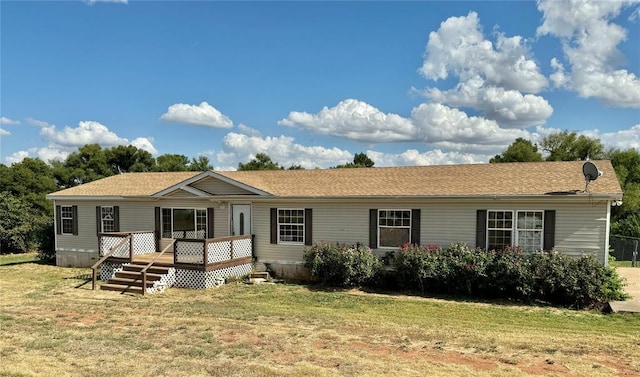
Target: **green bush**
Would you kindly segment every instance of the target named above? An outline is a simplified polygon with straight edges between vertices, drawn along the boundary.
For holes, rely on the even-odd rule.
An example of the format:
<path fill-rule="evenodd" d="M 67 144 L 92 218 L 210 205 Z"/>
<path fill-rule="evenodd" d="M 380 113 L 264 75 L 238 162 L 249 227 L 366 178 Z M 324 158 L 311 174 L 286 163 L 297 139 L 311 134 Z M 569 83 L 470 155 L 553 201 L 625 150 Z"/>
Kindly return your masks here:
<path fill-rule="evenodd" d="M 381 263 L 379 259 L 371 253 L 371 249 L 366 246 L 349 246 L 342 244 L 323 242 L 318 242 L 309 247 L 305 248 L 304 253 L 305 266 L 310 270 L 312 276 L 317 277 L 322 284 L 343 287 L 351 287 L 365 285 L 371 283 L 378 273 L 381 267 Z"/>
<path fill-rule="evenodd" d="M 589 256 L 574 258 L 556 252 L 525 254 L 520 248 L 514 247 L 499 251 L 486 251 L 470 248 L 464 244 L 452 244 L 446 250 L 438 246 L 422 246 L 405 244 L 395 252 L 391 261 L 400 287 L 424 292 L 508 299 L 522 301 L 541 301 L 556 305 L 578 308 L 592 307 L 610 301 L 624 298 L 623 282 L 614 269 L 605 266 L 594 258 Z"/>

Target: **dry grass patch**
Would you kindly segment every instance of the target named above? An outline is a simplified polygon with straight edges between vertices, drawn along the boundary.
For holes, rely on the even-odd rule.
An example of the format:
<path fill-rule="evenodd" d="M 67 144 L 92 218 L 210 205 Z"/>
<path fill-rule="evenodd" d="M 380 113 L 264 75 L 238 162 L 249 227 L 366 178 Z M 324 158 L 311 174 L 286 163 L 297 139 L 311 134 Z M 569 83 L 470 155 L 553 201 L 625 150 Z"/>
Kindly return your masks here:
<path fill-rule="evenodd" d="M 28 258 L 7 263 L 5 257 L 0 257 L 0 375 L 13 376 L 48 375 L 135 376 L 158 375 L 263 376 L 412 376 L 419 375 L 442 376 L 640 376 L 640 316 L 614 315 L 546 308 L 471 303 L 398 296 L 394 297 L 351 291 L 325 291 L 298 285 L 275 285 L 249 286 L 234 284 L 207 290 L 170 289 L 164 293 L 142 297 L 90 290 L 87 269 L 63 268 L 33 263 Z"/>

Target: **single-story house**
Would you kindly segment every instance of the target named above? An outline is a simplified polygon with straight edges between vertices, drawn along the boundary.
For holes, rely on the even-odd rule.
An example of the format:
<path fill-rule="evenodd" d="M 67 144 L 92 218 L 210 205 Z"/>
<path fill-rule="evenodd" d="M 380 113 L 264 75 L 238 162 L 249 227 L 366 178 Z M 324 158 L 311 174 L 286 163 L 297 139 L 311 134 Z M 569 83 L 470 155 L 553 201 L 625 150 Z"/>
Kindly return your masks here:
<path fill-rule="evenodd" d="M 464 242 L 471 246 L 486 249 L 499 249 L 508 245 L 519 246 L 529 251 L 554 249 L 575 256 L 589 253 L 606 264 L 609 244 L 610 207 L 622 201 L 622 191 L 610 161 L 593 161 L 603 175 L 586 185 L 582 161 L 568 162 L 512 163 L 311 170 L 170 172 L 123 173 L 49 194 L 47 198 L 54 201 L 56 263 L 61 266 L 88 266 L 100 259 L 117 240 L 104 238 L 110 235 L 135 234 L 155 252 L 166 249 L 175 255 L 175 265 L 184 267 L 191 262 L 199 264 L 200 279 L 211 280 L 206 273 L 226 259 L 205 253 L 219 247 L 231 251 L 230 258 L 234 259 L 234 245 L 213 244 L 217 240 L 233 240 L 241 236 L 249 250 L 243 252 L 244 272 L 252 266 L 248 258 L 279 276 L 292 277 L 304 274 L 303 251 L 305 246 L 321 240 L 370 245 L 376 254 L 382 255 L 406 242 L 447 246 L 454 242 Z M 127 257 L 131 259 L 135 252 L 130 251 Z"/>

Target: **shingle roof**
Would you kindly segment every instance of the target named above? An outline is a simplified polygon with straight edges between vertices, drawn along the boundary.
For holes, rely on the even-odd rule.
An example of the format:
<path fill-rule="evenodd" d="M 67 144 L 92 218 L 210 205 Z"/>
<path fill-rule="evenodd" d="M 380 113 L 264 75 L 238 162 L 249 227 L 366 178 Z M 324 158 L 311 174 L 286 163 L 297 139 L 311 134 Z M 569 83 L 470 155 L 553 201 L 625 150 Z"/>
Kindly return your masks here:
<path fill-rule="evenodd" d="M 582 169 L 583 161 L 566 162 L 512 163 L 455 165 L 346 169 L 257 171 L 217 172 L 216 173 L 279 197 L 347 197 L 370 196 L 481 196 L 492 195 L 509 196 L 540 195 L 565 192 L 578 192 L 586 188 Z M 198 173 L 130 173 L 107 178 L 52 194 L 56 196 L 71 195 L 122 195 L 151 195 L 194 176 Z M 590 184 L 589 189 L 592 194 L 609 194 L 621 197 L 622 192 L 610 161 L 593 161 L 603 173 L 602 177 Z"/>
<path fill-rule="evenodd" d="M 201 172 L 141 172 L 139 173 L 126 173 L 112 176 L 56 192 L 50 195 L 63 196 L 150 196 L 168 187 L 175 185 L 200 173 Z"/>

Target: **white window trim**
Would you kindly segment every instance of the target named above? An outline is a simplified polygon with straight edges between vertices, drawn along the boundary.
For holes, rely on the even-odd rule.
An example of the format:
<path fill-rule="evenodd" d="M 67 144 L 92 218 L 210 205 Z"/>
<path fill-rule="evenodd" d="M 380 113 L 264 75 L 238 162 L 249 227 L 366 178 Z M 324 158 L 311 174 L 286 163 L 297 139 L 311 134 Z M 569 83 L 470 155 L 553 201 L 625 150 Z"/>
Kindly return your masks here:
<path fill-rule="evenodd" d="M 75 220 L 73 216 L 73 206 L 71 205 L 61 205 L 60 208 L 60 222 L 61 220 L 60 227 L 60 233 L 63 235 L 73 235 L 73 228 L 74 228 L 73 224 Z M 65 232 L 64 221 L 67 220 L 71 221 L 71 231 L 69 232 Z M 64 208 L 68 208 L 70 212 L 70 216 L 65 216 L 65 213 Z"/>
<path fill-rule="evenodd" d="M 304 208 L 277 208 L 277 244 L 290 245 L 305 245 L 306 225 L 306 213 Z M 302 225 L 302 241 L 298 242 L 294 241 L 285 241 L 281 240 L 281 236 L 280 227 L 282 225 L 293 225 L 298 226 Z M 285 210 L 296 211 L 301 211 L 303 220 L 302 224 L 292 223 L 280 223 L 280 211 L 287 211 Z"/>
<path fill-rule="evenodd" d="M 380 228 L 405 229 L 409 229 L 408 240 L 405 242 L 411 242 L 412 236 L 413 214 L 411 209 L 378 209 L 377 218 L 377 244 L 379 249 L 389 249 L 394 250 L 399 248 L 396 246 L 382 246 L 381 244 L 380 237 L 381 233 Z M 409 226 L 390 226 L 380 225 L 380 215 L 381 211 L 405 211 L 409 212 L 409 220 L 410 218 Z"/>
<path fill-rule="evenodd" d="M 113 221 L 113 225 L 115 230 L 115 215 L 114 206 L 102 206 L 100 207 L 100 211 L 101 217 L 100 215 L 101 227 L 101 232 L 105 232 L 104 222 L 107 221 Z M 111 215 L 114 217 L 110 220 L 106 219 L 104 217 L 103 209 L 105 208 L 111 208 Z"/>
<path fill-rule="evenodd" d="M 163 236 L 165 231 L 164 226 L 164 218 L 163 213 L 165 209 L 170 210 L 171 220 L 170 218 L 171 228 L 170 230 L 172 237 L 174 232 L 173 228 L 174 222 L 174 210 L 194 210 L 194 229 L 198 230 L 197 229 L 197 211 L 199 210 L 204 211 L 205 215 L 205 240 L 207 237 L 207 232 L 209 228 L 209 223 L 210 219 L 208 217 L 207 209 L 199 207 L 161 207 L 160 212 L 160 232 L 161 238 L 167 238 Z M 210 238 L 214 238 L 212 234 Z"/>
<path fill-rule="evenodd" d="M 489 250 L 489 230 L 511 230 L 512 234 L 511 239 L 511 246 L 515 247 L 519 247 L 519 231 L 535 231 L 540 233 L 540 245 L 544 248 L 544 210 L 534 209 L 519 209 L 515 210 L 501 209 L 487 209 L 487 216 L 485 226 L 486 229 L 485 234 L 486 239 L 485 250 Z M 517 215 L 521 212 L 538 212 L 542 214 L 542 227 L 540 230 L 536 229 L 519 229 L 517 226 Z M 512 228 L 489 228 L 489 212 L 512 212 Z"/>

